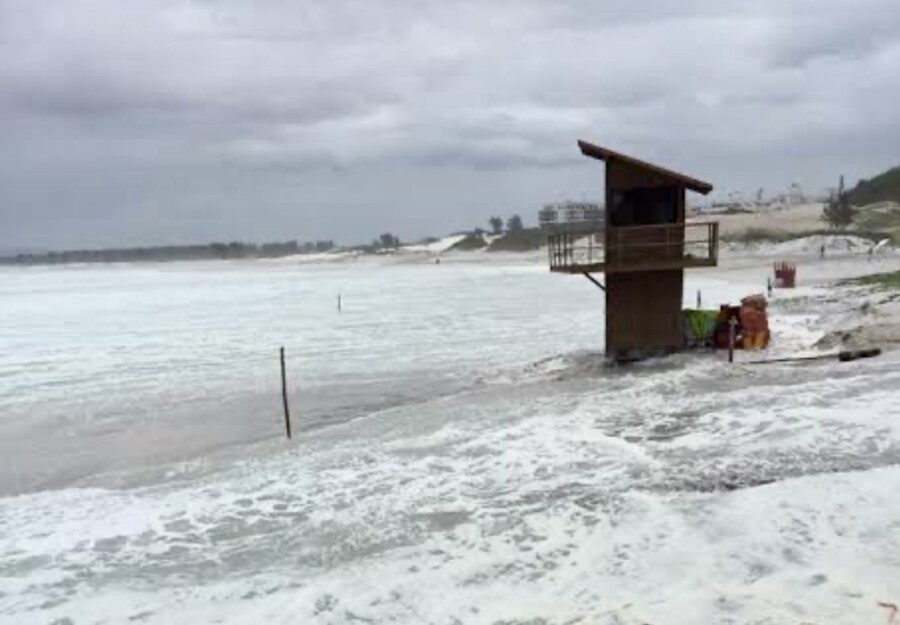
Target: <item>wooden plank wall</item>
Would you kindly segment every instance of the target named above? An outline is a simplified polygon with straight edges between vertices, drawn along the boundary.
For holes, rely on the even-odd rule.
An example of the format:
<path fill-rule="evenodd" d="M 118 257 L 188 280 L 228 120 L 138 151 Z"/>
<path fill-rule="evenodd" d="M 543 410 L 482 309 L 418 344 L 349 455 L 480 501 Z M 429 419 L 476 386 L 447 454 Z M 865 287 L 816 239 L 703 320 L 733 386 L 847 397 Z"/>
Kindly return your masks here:
<path fill-rule="evenodd" d="M 683 335 L 681 325 L 681 314 L 683 291 L 683 270 L 647 271 L 622 273 L 606 272 L 606 353 L 613 356 L 634 351 L 670 351 L 683 347 Z M 654 173 L 612 160 L 606 163 L 606 207 L 612 207 L 611 196 L 613 190 L 640 187 L 664 186 L 672 182 Z M 678 222 L 684 223 L 684 189 L 678 195 Z M 612 229 L 609 224 L 610 211 L 607 209 L 607 242 L 611 243 Z"/>
<path fill-rule="evenodd" d="M 683 335 L 681 325 L 681 315 L 683 292 L 683 270 L 678 270 L 644 272 L 608 273 L 605 278 L 606 294 L 606 350 L 608 354 L 632 350 L 669 351 L 683 347 Z"/>

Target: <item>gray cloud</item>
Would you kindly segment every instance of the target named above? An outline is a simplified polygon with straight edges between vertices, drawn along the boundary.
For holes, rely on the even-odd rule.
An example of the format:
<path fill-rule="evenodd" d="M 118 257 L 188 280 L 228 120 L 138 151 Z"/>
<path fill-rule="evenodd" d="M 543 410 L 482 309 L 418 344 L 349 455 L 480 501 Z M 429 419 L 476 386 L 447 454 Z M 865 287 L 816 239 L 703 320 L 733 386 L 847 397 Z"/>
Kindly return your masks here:
<path fill-rule="evenodd" d="M 576 152 L 575 139 L 590 138 L 708 179 L 722 189 L 786 186 L 795 180 L 813 189 L 833 182 L 839 173 L 864 177 L 899 161 L 900 8 L 894 0 L 759 2 L 640 2 L 538 1 L 336 0 L 332 2 L 163 0 L 152 5 L 90 0 L 60 3 L 0 1 L 0 247 L 101 245 L 235 238 L 331 237 L 362 241 L 388 227 L 407 237 L 469 227 L 493 214 L 519 212 L 530 218 L 542 202 L 565 197 L 599 197 L 599 169 Z"/>

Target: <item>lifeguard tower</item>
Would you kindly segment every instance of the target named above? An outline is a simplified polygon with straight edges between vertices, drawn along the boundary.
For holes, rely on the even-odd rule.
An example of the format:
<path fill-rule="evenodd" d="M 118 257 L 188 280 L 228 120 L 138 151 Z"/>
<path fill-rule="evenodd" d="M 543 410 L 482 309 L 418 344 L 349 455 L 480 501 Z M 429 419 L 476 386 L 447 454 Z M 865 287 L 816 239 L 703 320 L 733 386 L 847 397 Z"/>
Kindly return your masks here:
<path fill-rule="evenodd" d="M 584 275 L 606 292 L 606 355 L 617 361 L 630 360 L 674 352 L 685 346 L 682 324 L 683 275 L 686 268 L 717 266 L 719 224 L 712 222 L 687 224 L 685 220 L 685 201 L 686 189 L 706 195 L 713 189 L 711 184 L 584 141 L 577 143 L 585 156 L 605 161 L 605 226 L 592 233 L 559 231 L 548 236 L 550 269 L 554 272 Z M 606 273 L 605 285 L 594 278 L 592 273 Z"/>

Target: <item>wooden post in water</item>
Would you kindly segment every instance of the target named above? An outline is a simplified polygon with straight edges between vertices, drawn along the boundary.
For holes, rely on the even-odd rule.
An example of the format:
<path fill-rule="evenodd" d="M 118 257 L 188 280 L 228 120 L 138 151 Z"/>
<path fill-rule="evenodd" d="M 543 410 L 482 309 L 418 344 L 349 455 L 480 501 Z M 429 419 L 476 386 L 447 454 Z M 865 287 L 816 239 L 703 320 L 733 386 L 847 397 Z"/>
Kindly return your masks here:
<path fill-rule="evenodd" d="M 697 292 L 697 304 L 696 308 L 699 310 L 702 309 L 702 301 L 701 292 L 699 289 Z"/>
<path fill-rule="evenodd" d="M 735 338 L 736 329 L 737 321 L 733 316 L 729 321 L 729 363 L 733 363 L 734 356 Z"/>
<path fill-rule="evenodd" d="M 281 376 L 282 384 L 282 391 L 286 434 L 288 439 L 292 438 L 291 426 L 288 401 L 286 376 L 285 353 L 283 345 L 280 349 Z"/>
<path fill-rule="evenodd" d="M 338 312 L 342 312 L 342 298 L 340 293 L 339 292 L 337 299 L 337 306 Z"/>

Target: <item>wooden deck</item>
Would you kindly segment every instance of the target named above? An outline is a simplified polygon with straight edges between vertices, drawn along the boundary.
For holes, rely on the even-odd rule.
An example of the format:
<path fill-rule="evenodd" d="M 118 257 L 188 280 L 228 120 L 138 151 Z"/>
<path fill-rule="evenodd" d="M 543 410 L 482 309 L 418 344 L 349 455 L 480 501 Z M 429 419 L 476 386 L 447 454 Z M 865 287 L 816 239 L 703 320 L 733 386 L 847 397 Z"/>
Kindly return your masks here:
<path fill-rule="evenodd" d="M 646 261 L 639 263 L 622 263 L 612 264 L 600 262 L 594 263 L 575 263 L 550 267 L 552 272 L 573 274 L 596 273 L 618 273 L 648 271 L 671 270 L 708 267 L 715 267 L 718 261 L 709 259 L 686 259 L 679 260 Z"/>

